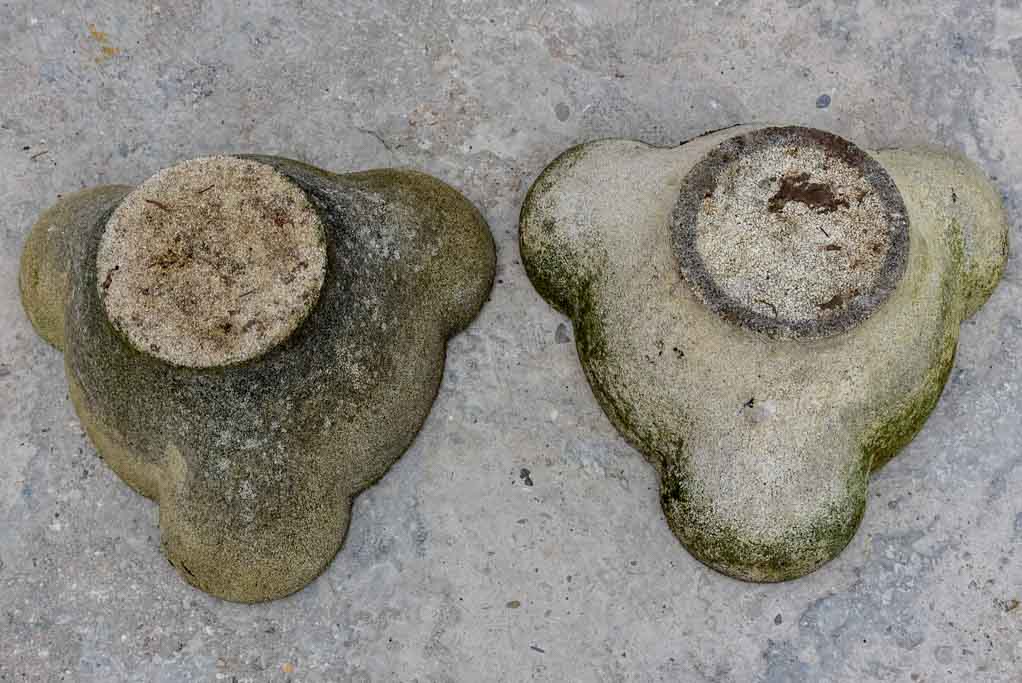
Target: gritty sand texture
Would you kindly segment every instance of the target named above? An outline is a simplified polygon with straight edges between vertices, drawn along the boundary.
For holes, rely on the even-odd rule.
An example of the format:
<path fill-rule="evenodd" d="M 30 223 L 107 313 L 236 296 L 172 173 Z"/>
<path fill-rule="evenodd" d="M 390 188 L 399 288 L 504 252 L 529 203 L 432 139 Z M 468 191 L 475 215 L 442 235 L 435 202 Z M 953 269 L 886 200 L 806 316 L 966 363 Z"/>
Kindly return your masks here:
<path fill-rule="evenodd" d="M 248 160 L 220 156 L 189 160 L 158 172 L 122 201 L 108 220 L 99 247 L 96 264 L 99 293 L 108 317 L 136 348 L 178 366 L 209 367 L 235 363 L 254 358 L 282 341 L 303 321 L 317 299 L 325 277 L 326 253 L 323 223 L 300 189 L 271 167 Z"/>

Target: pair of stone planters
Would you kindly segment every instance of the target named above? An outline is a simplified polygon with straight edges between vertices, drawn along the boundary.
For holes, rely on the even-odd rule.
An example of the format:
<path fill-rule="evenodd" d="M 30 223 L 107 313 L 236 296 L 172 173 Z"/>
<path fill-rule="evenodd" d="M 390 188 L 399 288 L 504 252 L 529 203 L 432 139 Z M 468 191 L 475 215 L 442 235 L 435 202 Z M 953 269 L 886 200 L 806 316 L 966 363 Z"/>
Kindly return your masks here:
<path fill-rule="evenodd" d="M 671 529 L 697 558 L 726 574 L 759 582 L 805 575 L 836 555 L 849 541 L 863 513 L 869 474 L 906 445 L 932 410 L 951 367 L 960 321 L 975 312 L 996 284 L 1005 261 L 1007 228 L 997 192 L 974 166 L 961 158 L 920 150 L 865 152 L 834 135 L 798 127 L 739 126 L 667 150 L 624 139 L 583 144 L 559 156 L 536 181 L 523 205 L 520 230 L 522 260 L 539 293 L 574 322 L 580 360 L 596 396 L 619 431 L 648 458 L 660 475 L 663 508 Z M 225 599 L 249 602 L 279 598 L 303 587 L 329 564 L 346 534 L 352 498 L 383 475 L 408 447 L 428 413 L 442 375 L 446 340 L 469 324 L 489 294 L 495 267 L 494 245 L 483 217 L 455 189 L 419 172 L 388 170 L 338 175 L 277 157 L 219 156 L 184 162 L 160 172 L 138 187 L 106 186 L 70 195 L 42 215 L 30 233 L 22 260 L 21 286 L 25 309 L 41 337 L 63 350 L 73 403 L 100 455 L 133 489 L 160 502 L 161 543 L 169 560 L 190 584 Z"/>

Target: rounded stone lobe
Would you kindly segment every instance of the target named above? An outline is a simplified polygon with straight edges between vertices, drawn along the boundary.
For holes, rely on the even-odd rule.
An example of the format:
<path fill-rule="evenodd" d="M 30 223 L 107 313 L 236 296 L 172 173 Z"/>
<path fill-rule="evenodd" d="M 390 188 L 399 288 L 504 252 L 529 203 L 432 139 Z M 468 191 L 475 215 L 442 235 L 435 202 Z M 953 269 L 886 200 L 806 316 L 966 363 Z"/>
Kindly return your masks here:
<path fill-rule="evenodd" d="M 850 142 L 823 131 L 799 127 L 764 128 L 726 140 L 695 165 L 686 177 L 673 216 L 673 239 L 680 270 L 702 302 L 729 321 L 760 332 L 783 337 L 823 337 L 849 329 L 871 315 L 892 292 L 905 270 L 908 248 L 908 218 L 904 203 L 891 178 L 879 163 Z"/>
<path fill-rule="evenodd" d="M 324 280 L 327 260 L 323 224 L 301 188 L 266 164 L 232 157 L 216 156 L 186 161 L 157 173 L 128 195 L 113 213 L 102 234 L 96 261 L 97 288 L 108 318 L 136 349 L 174 365 L 199 368 L 231 365 L 258 357 L 288 337 L 299 326 L 317 300 Z"/>

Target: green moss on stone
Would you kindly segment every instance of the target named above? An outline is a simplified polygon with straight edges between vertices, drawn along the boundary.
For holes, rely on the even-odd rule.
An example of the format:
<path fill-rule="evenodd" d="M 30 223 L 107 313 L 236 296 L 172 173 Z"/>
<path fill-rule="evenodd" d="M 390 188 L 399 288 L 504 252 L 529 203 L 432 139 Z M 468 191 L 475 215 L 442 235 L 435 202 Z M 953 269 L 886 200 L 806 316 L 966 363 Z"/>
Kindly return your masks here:
<path fill-rule="evenodd" d="M 874 425 L 866 431 L 861 441 L 863 454 L 870 460 L 872 470 L 878 470 L 906 446 L 922 428 L 938 401 L 953 367 L 965 299 L 959 285 L 963 269 L 964 255 L 961 226 L 953 220 L 945 233 L 945 274 L 942 279 L 940 293 L 943 319 L 940 323 L 944 331 L 938 348 L 934 354 L 925 377 L 908 395 L 904 397 Z"/>
<path fill-rule="evenodd" d="M 26 241 L 20 262 L 19 285 L 24 310 L 37 333 L 47 342 L 59 349 L 64 348 L 64 316 L 67 303 L 72 246 L 76 240 L 81 240 L 89 227 L 106 216 L 133 188 L 126 186 L 101 186 L 66 195 L 44 212 L 33 226 Z"/>
<path fill-rule="evenodd" d="M 555 186 L 558 178 L 569 172 L 585 157 L 587 144 L 581 144 L 568 149 L 553 160 L 544 170 L 529 189 L 520 212 L 519 222 L 522 227 L 519 233 L 519 243 L 523 264 L 532 284 L 540 295 L 557 310 L 571 317 L 578 305 L 577 293 L 587 285 L 578 270 L 565 255 L 552 248 L 546 239 L 554 230 L 554 221 L 539 208 L 540 199 Z"/>
<path fill-rule="evenodd" d="M 849 477 L 846 487 L 849 497 L 846 505 L 828 505 L 803 526 L 785 529 L 776 541 L 767 543 L 751 535 L 745 530 L 719 522 L 707 507 L 696 502 L 686 472 L 691 463 L 687 457 L 677 457 L 661 472 L 661 505 L 672 530 L 696 558 L 720 572 L 746 581 L 771 582 L 790 580 L 811 572 L 838 555 L 854 536 L 865 510 L 868 468 L 863 458 Z"/>

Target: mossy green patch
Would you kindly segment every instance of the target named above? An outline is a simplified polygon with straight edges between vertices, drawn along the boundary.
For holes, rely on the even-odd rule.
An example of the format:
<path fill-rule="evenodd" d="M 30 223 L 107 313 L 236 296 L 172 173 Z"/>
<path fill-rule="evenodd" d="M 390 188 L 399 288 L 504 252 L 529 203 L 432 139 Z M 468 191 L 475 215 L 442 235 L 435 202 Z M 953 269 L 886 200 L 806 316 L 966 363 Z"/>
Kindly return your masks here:
<path fill-rule="evenodd" d="M 910 442 L 921 429 L 938 402 L 954 364 L 964 299 L 960 285 L 964 256 L 961 226 L 952 220 L 940 240 L 946 250 L 942 251 L 945 274 L 941 281 L 940 296 L 943 334 L 927 371 L 918 384 L 874 425 L 866 430 L 862 439 L 862 451 L 870 461 L 872 470 L 878 470 Z"/>
<path fill-rule="evenodd" d="M 19 285 L 24 309 L 36 332 L 47 342 L 59 349 L 64 347 L 64 310 L 67 304 L 71 253 L 73 242 L 81 240 L 88 227 L 105 218 L 133 188 L 126 186 L 101 186 L 66 195 L 44 212 L 33 226 L 26 241 L 21 259 L 19 278 Z"/>
<path fill-rule="evenodd" d="M 710 510 L 707 504 L 698 502 L 692 491 L 693 483 L 687 473 L 691 463 L 687 457 L 676 457 L 661 473 L 661 505 L 672 530 L 696 558 L 724 574 L 747 581 L 772 582 L 789 580 L 811 572 L 838 555 L 853 537 L 865 510 L 868 470 L 863 459 L 851 474 L 846 485 L 848 496 L 843 504 L 827 504 L 817 511 L 807 523 L 788 527 L 768 542 L 739 527 L 724 523 Z"/>
<path fill-rule="evenodd" d="M 585 157 L 587 145 L 583 144 L 568 149 L 553 160 L 544 170 L 530 188 L 521 209 L 519 220 L 522 227 L 519 233 L 519 244 L 524 266 L 531 282 L 541 296 L 562 313 L 571 316 L 578 305 L 576 298 L 578 291 L 586 286 L 583 276 L 568 258 L 549 242 L 555 221 L 538 205 L 545 193 L 555 186 L 558 178 L 569 172 Z"/>

